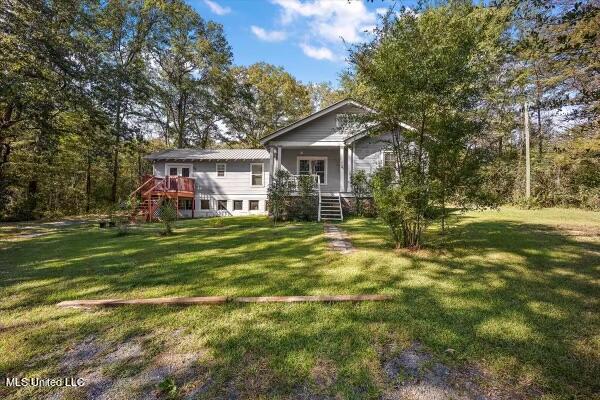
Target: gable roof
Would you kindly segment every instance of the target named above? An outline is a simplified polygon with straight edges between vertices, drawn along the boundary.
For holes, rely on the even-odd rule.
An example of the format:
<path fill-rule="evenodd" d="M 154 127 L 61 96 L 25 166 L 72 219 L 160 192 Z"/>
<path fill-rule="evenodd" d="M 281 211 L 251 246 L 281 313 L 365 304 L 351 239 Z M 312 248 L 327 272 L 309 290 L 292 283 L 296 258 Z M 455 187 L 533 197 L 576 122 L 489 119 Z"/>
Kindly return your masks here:
<path fill-rule="evenodd" d="M 264 149 L 189 149 L 175 149 L 165 150 L 153 153 L 146 156 L 144 158 L 151 161 L 168 160 L 256 160 L 269 159 L 270 156 L 268 151 Z"/>
<path fill-rule="evenodd" d="M 310 115 L 280 129 L 272 133 L 261 138 L 260 142 L 263 146 L 269 141 L 279 136 L 299 127 L 320 117 L 330 113 L 339 109 L 347 105 L 353 105 L 357 107 L 361 108 L 369 112 L 375 112 L 375 111 L 362 104 L 359 103 L 354 100 L 347 98 L 331 105 Z"/>

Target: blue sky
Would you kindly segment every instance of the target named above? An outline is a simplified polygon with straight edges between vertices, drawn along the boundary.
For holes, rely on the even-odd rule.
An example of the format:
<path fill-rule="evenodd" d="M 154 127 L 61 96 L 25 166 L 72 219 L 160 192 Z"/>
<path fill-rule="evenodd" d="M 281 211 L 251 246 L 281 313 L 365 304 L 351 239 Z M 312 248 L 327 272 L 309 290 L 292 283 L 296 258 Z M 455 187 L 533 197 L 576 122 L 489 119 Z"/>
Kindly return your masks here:
<path fill-rule="evenodd" d="M 256 62 L 263 61 L 283 67 L 297 78 L 306 83 L 327 81 L 336 86 L 339 73 L 347 67 L 345 60 L 348 45 L 365 40 L 369 36 L 364 31 L 376 25 L 378 15 L 395 3 L 396 10 L 403 5 L 409 7 L 415 2 L 411 0 L 376 0 L 369 2 L 356 0 L 187 0 L 199 13 L 204 19 L 217 21 L 222 24 L 234 55 L 234 63 L 240 65 L 249 65 Z"/>

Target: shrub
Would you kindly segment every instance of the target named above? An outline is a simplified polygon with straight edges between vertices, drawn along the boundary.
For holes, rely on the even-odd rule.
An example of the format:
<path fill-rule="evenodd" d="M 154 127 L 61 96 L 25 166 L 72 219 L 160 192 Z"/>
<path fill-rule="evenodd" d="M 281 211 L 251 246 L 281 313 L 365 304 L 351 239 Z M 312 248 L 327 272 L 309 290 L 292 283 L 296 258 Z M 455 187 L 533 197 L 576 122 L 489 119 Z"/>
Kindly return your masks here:
<path fill-rule="evenodd" d="M 298 197 L 294 209 L 293 216 L 298 219 L 306 221 L 315 220 L 317 219 L 318 207 L 318 200 L 316 183 L 313 177 L 308 175 L 304 176 L 299 176 L 297 182 Z"/>
<path fill-rule="evenodd" d="M 373 177 L 373 196 L 378 214 L 390 229 L 391 235 L 396 247 L 403 247 L 415 249 L 420 247 L 422 234 L 428 222 L 428 217 L 431 213 L 429 202 L 428 186 L 419 179 L 418 173 L 405 172 L 402 180 L 397 179 L 395 172 L 392 168 L 385 167 L 378 170 Z"/>
<path fill-rule="evenodd" d="M 371 197 L 371 185 L 370 178 L 365 171 L 359 170 L 351 175 L 351 182 L 352 192 L 354 196 L 354 210 L 355 214 L 361 216 L 365 216 L 364 199 Z"/>
<path fill-rule="evenodd" d="M 268 209 L 273 218 L 274 224 L 278 221 L 286 219 L 289 213 L 290 201 L 290 197 L 293 190 L 290 172 L 279 168 L 275 173 L 271 182 L 268 188 Z"/>
<path fill-rule="evenodd" d="M 174 203 L 171 199 L 165 198 L 161 201 L 158 212 L 159 219 L 160 219 L 164 226 L 163 235 L 169 235 L 173 233 L 173 224 L 176 219 L 177 215 L 176 207 Z"/>

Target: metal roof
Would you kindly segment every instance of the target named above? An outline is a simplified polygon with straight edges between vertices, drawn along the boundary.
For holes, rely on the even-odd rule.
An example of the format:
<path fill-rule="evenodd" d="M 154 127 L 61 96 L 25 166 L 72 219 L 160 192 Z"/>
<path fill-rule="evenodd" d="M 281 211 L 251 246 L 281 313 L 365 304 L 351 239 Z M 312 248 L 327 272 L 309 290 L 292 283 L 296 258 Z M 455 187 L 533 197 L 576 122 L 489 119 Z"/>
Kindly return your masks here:
<path fill-rule="evenodd" d="M 270 157 L 269 152 L 264 149 L 172 149 L 158 152 L 147 155 L 145 158 L 152 161 L 165 160 L 250 160 L 269 159 Z"/>

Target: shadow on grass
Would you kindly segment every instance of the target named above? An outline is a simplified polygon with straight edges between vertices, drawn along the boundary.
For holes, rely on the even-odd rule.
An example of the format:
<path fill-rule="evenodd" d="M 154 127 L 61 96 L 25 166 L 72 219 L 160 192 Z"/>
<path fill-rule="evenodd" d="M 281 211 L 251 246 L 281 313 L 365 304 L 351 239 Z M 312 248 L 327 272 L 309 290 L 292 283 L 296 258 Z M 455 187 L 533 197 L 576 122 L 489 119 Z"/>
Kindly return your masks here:
<path fill-rule="evenodd" d="M 479 364 L 492 371 L 497 381 L 489 384 L 504 387 L 508 397 L 535 398 L 542 393 L 588 397 L 598 392 L 598 356 L 592 344 L 599 325 L 598 316 L 600 244 L 576 240 L 548 226 L 508 221 L 482 221 L 466 219 L 445 238 L 445 251 L 392 254 L 385 241 L 386 229 L 374 220 L 351 220 L 347 227 L 360 254 L 347 258 L 327 252 L 320 224 L 286 225 L 272 228 L 266 220 L 230 219 L 224 229 L 209 229 L 193 221 L 180 225 L 178 235 L 165 238 L 142 234 L 116 239 L 96 230 L 66 233 L 11 245 L 9 261 L 0 264 L 3 277 L 0 288 L 10 299 L 0 306 L 4 312 L 19 311 L 72 298 L 141 295 L 259 295 L 331 293 L 391 293 L 397 297 L 393 302 L 350 305 L 316 305 L 312 304 L 197 307 L 182 309 L 159 307 L 128 308 L 93 314 L 83 322 L 73 321 L 69 335 L 82 335 L 78 330 L 101 331 L 114 324 L 126 325 L 130 335 L 174 326 L 200 335 L 202 344 L 212 348 L 216 362 L 211 371 L 212 382 L 203 394 L 206 398 L 299 396 L 306 391 L 320 395 L 365 398 L 379 397 L 385 382 L 381 368 L 382 350 L 391 342 L 401 346 L 416 338 L 446 362 L 462 365 Z M 322 364 L 331 366 L 332 383 L 323 388 L 314 374 L 314 367 Z M 30 335 L 33 342 L 46 340 L 42 332 Z"/>

